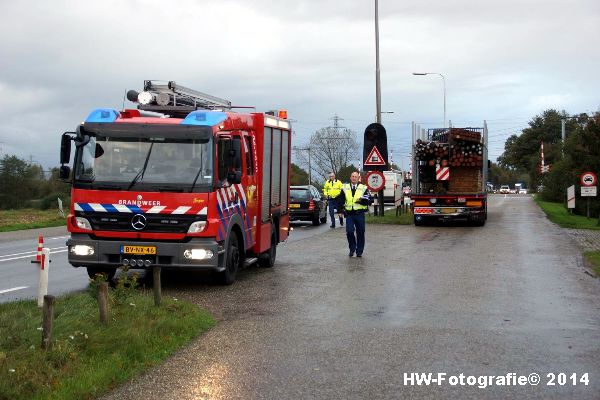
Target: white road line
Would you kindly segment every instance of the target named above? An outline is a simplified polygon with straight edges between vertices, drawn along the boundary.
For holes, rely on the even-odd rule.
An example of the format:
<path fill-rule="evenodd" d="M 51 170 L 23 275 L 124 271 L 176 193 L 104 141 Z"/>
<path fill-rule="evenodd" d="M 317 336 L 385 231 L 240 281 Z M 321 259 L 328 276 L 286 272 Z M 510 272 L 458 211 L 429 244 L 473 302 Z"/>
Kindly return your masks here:
<path fill-rule="evenodd" d="M 37 254 L 37 250 L 34 250 L 32 251 L 17 253 L 2 255 L 0 255 L 0 258 L 6 257 L 10 257 L 15 256 L 26 254 L 31 254 L 35 255 Z M 59 249 L 63 249 L 67 248 L 64 246 L 60 246 L 62 247 L 51 248 L 49 249 L 50 251 Z"/>
<path fill-rule="evenodd" d="M 44 240 L 55 240 L 68 238 L 71 236 L 58 236 L 60 237 L 55 237 L 47 238 Z"/>
<path fill-rule="evenodd" d="M 2 294 L 10 292 L 25 289 L 29 287 L 16 287 L 14 288 L 7 289 L 3 290 L 0 290 L 0 294 Z"/>
<path fill-rule="evenodd" d="M 32 258 L 36 255 L 35 251 L 33 254 L 26 255 L 24 256 L 14 257 L 10 258 L 0 259 L 0 262 L 2 262 L 20 259 L 28 258 Z M 52 254 L 60 253 L 68 251 L 68 249 L 67 248 L 63 248 L 65 249 L 54 251 L 49 253 Z"/>

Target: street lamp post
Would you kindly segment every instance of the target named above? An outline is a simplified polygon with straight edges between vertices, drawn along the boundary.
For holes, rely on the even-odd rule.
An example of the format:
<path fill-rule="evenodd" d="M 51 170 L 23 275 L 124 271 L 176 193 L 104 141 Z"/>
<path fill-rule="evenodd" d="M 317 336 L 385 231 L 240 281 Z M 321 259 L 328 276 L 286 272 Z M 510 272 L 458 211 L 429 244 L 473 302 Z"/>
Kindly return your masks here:
<path fill-rule="evenodd" d="M 375 0 L 375 36 L 376 58 L 376 122 L 381 124 L 381 98 L 380 75 L 379 49 L 379 38 L 378 15 L 378 0 Z"/>
<path fill-rule="evenodd" d="M 444 128 L 446 128 L 446 91 L 445 78 L 443 74 L 435 72 L 425 72 L 417 73 L 419 72 L 414 72 L 411 74 L 419 76 L 430 75 L 438 75 L 442 78 L 443 82 L 443 96 L 444 116 Z"/>

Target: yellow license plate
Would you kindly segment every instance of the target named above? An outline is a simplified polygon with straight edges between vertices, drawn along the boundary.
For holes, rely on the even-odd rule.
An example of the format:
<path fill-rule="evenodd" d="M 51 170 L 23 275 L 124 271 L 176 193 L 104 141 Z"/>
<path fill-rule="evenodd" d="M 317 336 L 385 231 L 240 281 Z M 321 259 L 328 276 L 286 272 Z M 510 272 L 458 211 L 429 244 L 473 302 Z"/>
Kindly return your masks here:
<path fill-rule="evenodd" d="M 290 203 L 289 206 L 289 208 L 300 208 L 300 204 Z"/>
<path fill-rule="evenodd" d="M 442 211 L 442 213 L 447 214 L 452 214 L 456 212 L 456 209 L 454 208 L 443 208 Z"/>
<path fill-rule="evenodd" d="M 156 247 L 154 246 L 142 246 L 128 245 L 125 245 L 121 246 L 121 253 L 124 254 L 147 255 L 156 255 Z"/>

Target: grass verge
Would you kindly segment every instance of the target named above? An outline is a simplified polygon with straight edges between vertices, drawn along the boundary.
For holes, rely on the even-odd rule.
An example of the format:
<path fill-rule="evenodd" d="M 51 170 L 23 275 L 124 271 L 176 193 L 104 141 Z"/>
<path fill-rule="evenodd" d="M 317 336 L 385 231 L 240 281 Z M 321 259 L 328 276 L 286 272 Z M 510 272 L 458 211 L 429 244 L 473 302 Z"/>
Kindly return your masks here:
<path fill-rule="evenodd" d="M 578 215 L 571 215 L 562 203 L 547 202 L 539 200 L 536 195 L 535 201 L 545 213 L 550 220 L 555 223 L 564 228 L 600 230 L 600 226 L 598 226 L 598 219 L 594 218 L 587 219 L 587 217 Z"/>
<path fill-rule="evenodd" d="M 412 212 L 404 213 L 396 216 L 396 209 L 385 210 L 383 217 L 371 215 L 366 215 L 366 223 L 379 224 L 385 224 L 408 225 L 413 225 L 413 216 Z"/>
<path fill-rule="evenodd" d="M 589 251 L 584 253 L 584 256 L 586 260 L 587 265 L 593 270 L 596 275 L 600 277 L 600 251 Z"/>
<path fill-rule="evenodd" d="M 41 310 L 34 301 L 23 301 L 0 304 L 0 399 L 79 399 L 96 397 L 113 387 L 139 374 L 144 370 L 160 362 L 193 338 L 214 325 L 212 317 L 192 304 L 174 299 L 163 298 L 163 304 L 156 308 L 150 293 L 136 291 L 125 295 L 111 288 L 109 323 L 106 327 L 100 324 L 97 304 L 92 289 L 87 293 L 80 293 L 57 298 L 54 311 L 53 346 L 48 352 L 41 349 Z"/>
<path fill-rule="evenodd" d="M 59 214 L 58 210 L 42 210 L 27 208 L 29 209 L 9 210 L 0 210 L 0 232 L 14 231 L 28 229 L 33 229 L 66 225 L 66 219 Z"/>

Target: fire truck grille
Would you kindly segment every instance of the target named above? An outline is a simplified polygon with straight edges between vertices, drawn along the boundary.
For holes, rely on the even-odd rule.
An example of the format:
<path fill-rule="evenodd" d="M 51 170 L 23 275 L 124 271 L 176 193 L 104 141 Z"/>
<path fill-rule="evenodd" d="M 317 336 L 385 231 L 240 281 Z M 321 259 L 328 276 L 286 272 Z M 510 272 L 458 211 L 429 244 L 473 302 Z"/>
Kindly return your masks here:
<path fill-rule="evenodd" d="M 132 222 L 133 214 L 113 213 L 109 214 L 105 213 L 84 212 L 75 215 L 87 218 L 91 225 L 93 230 L 113 231 L 144 232 L 173 233 L 186 233 L 189 227 L 192 222 L 204 219 L 204 216 L 194 215 L 184 215 L 144 214 L 145 219 L 145 226 L 141 229 L 134 229 Z M 141 227 L 141 225 L 136 226 Z"/>

